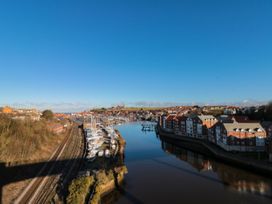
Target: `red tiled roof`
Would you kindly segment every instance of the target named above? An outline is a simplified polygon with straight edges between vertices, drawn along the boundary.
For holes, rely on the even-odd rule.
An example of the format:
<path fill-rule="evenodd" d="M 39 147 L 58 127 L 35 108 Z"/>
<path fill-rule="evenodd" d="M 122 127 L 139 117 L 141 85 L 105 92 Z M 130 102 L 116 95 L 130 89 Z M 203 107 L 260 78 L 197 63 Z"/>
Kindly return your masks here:
<path fill-rule="evenodd" d="M 176 115 L 169 115 L 166 119 L 166 121 L 170 121 L 174 119 Z"/>
<path fill-rule="evenodd" d="M 175 119 L 178 121 L 184 121 L 188 118 L 187 117 L 183 115 L 179 115 L 178 117 L 177 115 Z"/>

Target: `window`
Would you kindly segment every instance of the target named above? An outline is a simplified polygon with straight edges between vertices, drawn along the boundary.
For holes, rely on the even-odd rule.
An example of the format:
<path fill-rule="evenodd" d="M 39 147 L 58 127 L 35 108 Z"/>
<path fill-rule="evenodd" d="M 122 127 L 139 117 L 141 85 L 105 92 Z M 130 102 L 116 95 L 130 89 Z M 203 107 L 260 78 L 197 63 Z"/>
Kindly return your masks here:
<path fill-rule="evenodd" d="M 257 135 L 256 140 L 256 146 L 264 146 L 265 144 L 265 139 L 262 137 L 258 137 Z"/>

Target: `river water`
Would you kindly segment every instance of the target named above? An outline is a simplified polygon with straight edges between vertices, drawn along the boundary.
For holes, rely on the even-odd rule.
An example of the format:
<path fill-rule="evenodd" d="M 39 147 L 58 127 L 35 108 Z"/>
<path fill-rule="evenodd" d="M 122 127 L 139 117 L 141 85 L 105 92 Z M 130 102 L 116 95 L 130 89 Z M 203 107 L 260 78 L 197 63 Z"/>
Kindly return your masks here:
<path fill-rule="evenodd" d="M 237 203 L 272 203 L 272 180 L 219 162 L 196 152 L 187 150 L 165 142 L 153 132 L 141 132 L 141 123 L 131 123 L 123 125 L 117 127 L 127 142 L 125 154 L 125 161 L 128 171 L 120 193 L 114 193 L 108 196 L 112 196 L 110 203 L 124 204 L 131 203 L 152 203 L 157 204 L 164 203 L 169 203 L 173 204 L 178 203 L 218 203 L 222 204 Z"/>

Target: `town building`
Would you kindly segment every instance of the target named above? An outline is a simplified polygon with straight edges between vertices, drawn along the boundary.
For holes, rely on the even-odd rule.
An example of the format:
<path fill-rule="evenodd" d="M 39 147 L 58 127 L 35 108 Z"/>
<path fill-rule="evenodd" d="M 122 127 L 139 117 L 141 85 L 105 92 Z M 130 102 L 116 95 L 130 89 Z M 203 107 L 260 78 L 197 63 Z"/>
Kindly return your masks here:
<path fill-rule="evenodd" d="M 259 121 L 254 121 L 250 120 L 247 116 L 234 116 L 222 115 L 216 118 L 211 115 L 198 115 L 194 113 L 190 115 L 180 115 L 172 114 L 168 115 L 164 114 L 159 119 L 159 124 L 162 129 L 167 132 L 173 133 L 177 136 L 186 136 L 192 138 L 208 141 L 214 144 L 219 146 L 227 151 L 246 152 L 261 152 L 265 151 L 270 152 L 271 160 L 272 162 L 272 122 L 270 123 L 266 122 L 261 125 Z"/>
<path fill-rule="evenodd" d="M 166 120 L 165 122 L 167 115 L 165 114 L 163 114 L 159 116 L 158 121 L 159 126 L 163 129 L 165 129 L 166 125 Z"/>
<path fill-rule="evenodd" d="M 168 115 L 165 119 L 164 117 L 164 121 L 163 123 L 165 127 L 164 130 L 168 132 L 173 132 L 174 134 L 174 118 L 177 116 L 173 114 L 170 114 L 172 115 Z"/>
<path fill-rule="evenodd" d="M 186 136 L 194 138 L 196 138 L 197 126 L 197 116 L 195 115 L 191 115 L 187 117 L 186 122 Z"/>
<path fill-rule="evenodd" d="M 9 114 L 13 112 L 13 109 L 11 107 L 7 106 L 6 106 L 2 108 L 2 113 L 7 114 Z"/>
<path fill-rule="evenodd" d="M 222 148 L 227 151 L 249 152 L 260 151 L 265 151 L 265 141 L 267 136 L 266 132 L 259 122 L 248 122 L 246 123 L 241 123 L 237 122 L 231 123 L 222 123 L 220 122 L 214 125 L 210 131 L 215 135 L 212 139 L 210 134 L 208 138 L 210 141 L 218 145 Z"/>
<path fill-rule="evenodd" d="M 182 136 L 186 136 L 186 123 L 187 117 L 183 115 L 179 115 L 181 116 L 176 116 L 174 119 L 174 131 L 176 135 Z"/>
<path fill-rule="evenodd" d="M 191 137 L 201 139 L 206 139 L 208 134 L 208 128 L 212 127 L 217 121 L 217 120 L 214 116 L 210 115 L 192 115 L 188 117 L 186 121 L 186 133 L 188 137 Z"/>
<path fill-rule="evenodd" d="M 229 106 L 225 108 L 224 113 L 226 115 L 234 115 L 238 113 L 239 109 L 239 107 L 231 106 Z"/>

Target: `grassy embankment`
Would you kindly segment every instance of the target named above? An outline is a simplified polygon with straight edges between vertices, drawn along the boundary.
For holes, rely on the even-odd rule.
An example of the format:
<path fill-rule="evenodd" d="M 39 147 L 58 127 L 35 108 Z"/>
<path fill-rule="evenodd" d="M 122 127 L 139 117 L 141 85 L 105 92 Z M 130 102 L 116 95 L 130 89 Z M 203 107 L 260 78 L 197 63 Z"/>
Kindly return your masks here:
<path fill-rule="evenodd" d="M 90 193 L 92 194 L 91 203 L 92 204 L 98 204 L 100 201 L 102 196 L 110 192 L 116 188 L 116 185 L 119 185 L 122 181 L 124 177 L 124 176 L 127 172 L 127 168 L 124 166 L 120 167 L 119 166 L 117 171 L 101 169 L 94 175 L 90 176 L 85 176 L 79 177 L 73 180 L 70 185 L 69 188 L 69 194 L 66 200 L 67 204 L 78 204 L 87 203 L 89 196 L 90 198 Z"/>
<path fill-rule="evenodd" d="M 63 136 L 62 134 L 58 137 L 48 130 L 47 125 L 47 121 L 43 120 L 38 121 L 22 120 L 14 120 L 7 116 L 0 114 L 0 161 L 9 163 L 29 161 L 39 159 L 44 159 L 50 155 L 50 151 L 52 153 L 53 147 Z"/>
<path fill-rule="evenodd" d="M 0 113 L 0 163 L 6 163 L 7 166 L 11 165 L 15 165 L 31 163 L 36 163 L 37 161 L 41 161 L 48 160 L 52 154 L 64 139 L 64 137 L 70 132 L 66 131 L 62 134 L 55 135 L 48 128 L 48 124 L 61 123 L 53 119 L 50 120 L 42 119 L 40 121 L 22 120 L 15 120 L 8 116 Z M 7 185 L 2 189 L 2 193 L 3 203 L 13 203 L 14 201 L 30 181 L 31 180 L 23 180 L 15 183 L 11 183 Z M 25 169 L 17 173 L 20 174 L 31 174 L 29 169 Z M 30 169 L 33 172 L 38 172 L 39 168 L 37 166 Z"/>
<path fill-rule="evenodd" d="M 68 204 L 76 204 L 85 203 L 89 193 L 90 193 L 90 188 L 94 185 L 95 181 L 93 176 L 83 176 L 85 177 L 80 177 L 73 180 L 70 185 L 69 188 L 69 194 L 66 200 Z"/>

